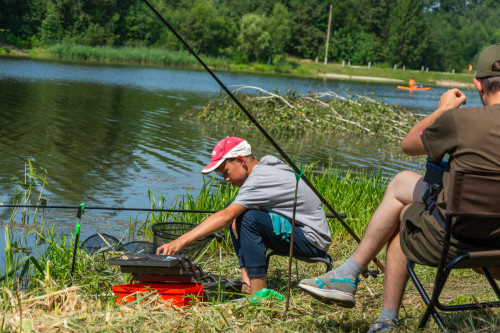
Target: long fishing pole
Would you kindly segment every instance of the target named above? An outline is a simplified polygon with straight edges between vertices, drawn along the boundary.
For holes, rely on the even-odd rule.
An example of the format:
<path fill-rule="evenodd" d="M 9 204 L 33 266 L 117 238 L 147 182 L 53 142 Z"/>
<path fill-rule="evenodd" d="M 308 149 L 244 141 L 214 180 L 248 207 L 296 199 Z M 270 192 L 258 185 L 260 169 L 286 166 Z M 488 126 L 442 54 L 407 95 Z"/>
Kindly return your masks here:
<path fill-rule="evenodd" d="M 249 119 L 259 130 L 273 146 L 287 163 L 291 166 L 295 173 L 299 174 L 301 172 L 298 168 L 288 156 L 249 112 L 231 92 L 218 78 L 197 54 L 177 32 L 147 0 L 142 0 L 143 2 L 155 15 L 175 36 L 197 60 L 202 66 L 228 95 L 245 114 Z M 318 197 L 321 201 L 341 224 L 352 237 L 359 243 L 360 239 L 357 235 L 346 223 L 327 201 L 317 190 L 307 178 L 304 174 L 302 178 L 305 183 Z M 373 262 L 383 271 L 384 269 L 383 265 L 374 257 Z"/>
<path fill-rule="evenodd" d="M 123 211 L 135 211 L 156 212 L 179 213 L 188 213 L 213 214 L 219 211 L 213 210 L 202 210 L 172 209 L 150 208 L 137 208 L 115 207 L 91 206 L 85 206 L 85 210 L 100 210 Z M 22 205 L 0 204 L 0 208 L 27 208 L 50 209 L 79 209 L 81 206 L 71 205 Z M 333 214 L 329 213 L 325 213 L 327 218 L 336 218 Z M 340 216 L 345 218 L 347 214 L 341 213 Z"/>

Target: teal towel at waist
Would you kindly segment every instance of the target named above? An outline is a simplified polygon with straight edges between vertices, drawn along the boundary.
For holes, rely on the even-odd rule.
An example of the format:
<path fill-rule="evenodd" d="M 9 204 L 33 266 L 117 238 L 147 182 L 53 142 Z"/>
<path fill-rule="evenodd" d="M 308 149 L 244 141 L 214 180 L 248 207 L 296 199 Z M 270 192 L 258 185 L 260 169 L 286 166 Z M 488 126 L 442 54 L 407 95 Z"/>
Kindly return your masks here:
<path fill-rule="evenodd" d="M 291 233 L 292 229 L 291 227 L 291 223 L 285 218 L 284 217 L 274 213 L 270 212 L 269 214 L 272 220 L 274 232 L 277 236 L 281 236 L 282 239 L 288 242 L 290 241 Z"/>

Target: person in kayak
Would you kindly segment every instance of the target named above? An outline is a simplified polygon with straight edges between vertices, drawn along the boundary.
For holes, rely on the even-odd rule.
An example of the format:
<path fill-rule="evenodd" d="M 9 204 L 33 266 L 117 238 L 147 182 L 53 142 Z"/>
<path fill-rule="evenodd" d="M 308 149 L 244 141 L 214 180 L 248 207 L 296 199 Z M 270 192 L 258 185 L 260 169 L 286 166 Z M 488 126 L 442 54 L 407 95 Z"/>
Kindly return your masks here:
<path fill-rule="evenodd" d="M 157 254 L 170 255 L 178 253 L 187 245 L 197 240 L 225 227 L 229 228 L 235 251 L 238 257 L 242 275 L 242 281 L 248 285 L 250 290 L 244 290 L 254 294 L 267 286 L 267 272 L 266 249 L 271 249 L 285 255 L 289 253 L 294 196 L 297 182 L 294 171 L 275 156 L 265 156 L 258 160 L 254 155 L 250 146 L 246 140 L 236 137 L 227 137 L 217 143 L 212 153 L 211 162 L 201 171 L 204 175 L 216 170 L 226 181 L 239 188 L 239 192 L 234 200 L 224 209 L 210 216 L 192 230 L 173 241 L 158 247 Z M 294 236 L 294 255 L 309 257 L 325 257 L 331 242 L 331 236 L 324 209 L 320 200 L 301 179 L 298 184 Z"/>
<path fill-rule="evenodd" d="M 409 83 L 409 87 L 412 88 L 423 88 L 423 85 L 417 82 L 416 82 L 414 78 L 410 78 Z"/>
<path fill-rule="evenodd" d="M 397 326 L 398 315 L 407 282 L 409 277 L 406 267 L 407 259 L 421 264 L 437 266 L 442 250 L 443 230 L 424 203 L 424 197 L 428 197 L 430 185 L 423 176 L 413 171 L 406 170 L 396 175 L 388 185 L 382 201 L 370 219 L 363 238 L 354 252 L 346 261 L 334 270 L 313 279 L 303 279 L 298 286 L 320 300 L 331 304 L 335 303 L 345 307 L 355 307 L 355 293 L 360 280 L 359 275 L 387 243 L 386 269 L 384 275 L 383 307 L 379 318 L 370 327 L 368 332 L 384 332 L 394 330 Z M 436 196 L 436 206 L 444 213 L 450 168 L 496 170 L 500 169 L 500 152 L 497 148 L 500 143 L 498 133 L 500 126 L 500 44 L 487 47 L 480 55 L 477 62 L 474 83 L 484 106 L 462 108 L 466 103 L 466 95 L 458 89 L 450 89 L 442 95 L 436 110 L 412 127 L 402 142 L 402 151 L 410 156 L 427 155 L 432 163 L 438 164 L 446 154 L 450 158 L 442 179 L 443 188 Z M 450 258 L 470 249 L 470 245 L 454 234 L 451 239 Z M 488 268 L 495 279 L 500 279 L 500 265 Z M 471 232 L 481 227 L 474 223 L 466 231 Z M 495 237 L 500 230 L 495 230 L 491 240 L 499 240 Z"/>

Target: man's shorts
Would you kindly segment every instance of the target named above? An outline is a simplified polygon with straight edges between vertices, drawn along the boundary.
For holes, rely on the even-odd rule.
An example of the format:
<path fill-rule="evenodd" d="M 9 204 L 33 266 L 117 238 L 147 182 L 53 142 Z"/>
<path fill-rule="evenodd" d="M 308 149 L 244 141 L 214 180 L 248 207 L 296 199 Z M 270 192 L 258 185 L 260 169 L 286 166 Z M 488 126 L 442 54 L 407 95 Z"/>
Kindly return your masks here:
<path fill-rule="evenodd" d="M 403 216 L 401 224 L 400 237 L 401 247 L 407 258 L 417 263 L 432 266 L 437 266 L 441 257 L 444 235 L 444 230 L 429 211 L 426 210 L 422 200 L 422 196 L 430 185 L 421 178 L 417 183 L 413 195 L 414 203 L 408 207 Z M 463 252 L 467 251 L 470 247 L 452 238 L 450 245 L 449 258 L 452 258 Z"/>

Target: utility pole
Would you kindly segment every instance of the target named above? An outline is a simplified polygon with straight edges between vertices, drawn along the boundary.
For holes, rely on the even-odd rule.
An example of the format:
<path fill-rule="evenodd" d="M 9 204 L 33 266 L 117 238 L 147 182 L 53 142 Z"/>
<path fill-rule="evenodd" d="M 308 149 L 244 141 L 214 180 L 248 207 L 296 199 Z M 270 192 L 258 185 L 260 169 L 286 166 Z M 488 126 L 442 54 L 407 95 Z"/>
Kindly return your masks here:
<path fill-rule="evenodd" d="M 328 54 L 330 35 L 331 26 L 332 8 L 333 6 L 331 2 L 330 7 L 329 14 L 328 25 L 327 36 L 325 54 L 324 63 L 326 66 L 327 62 Z"/>

